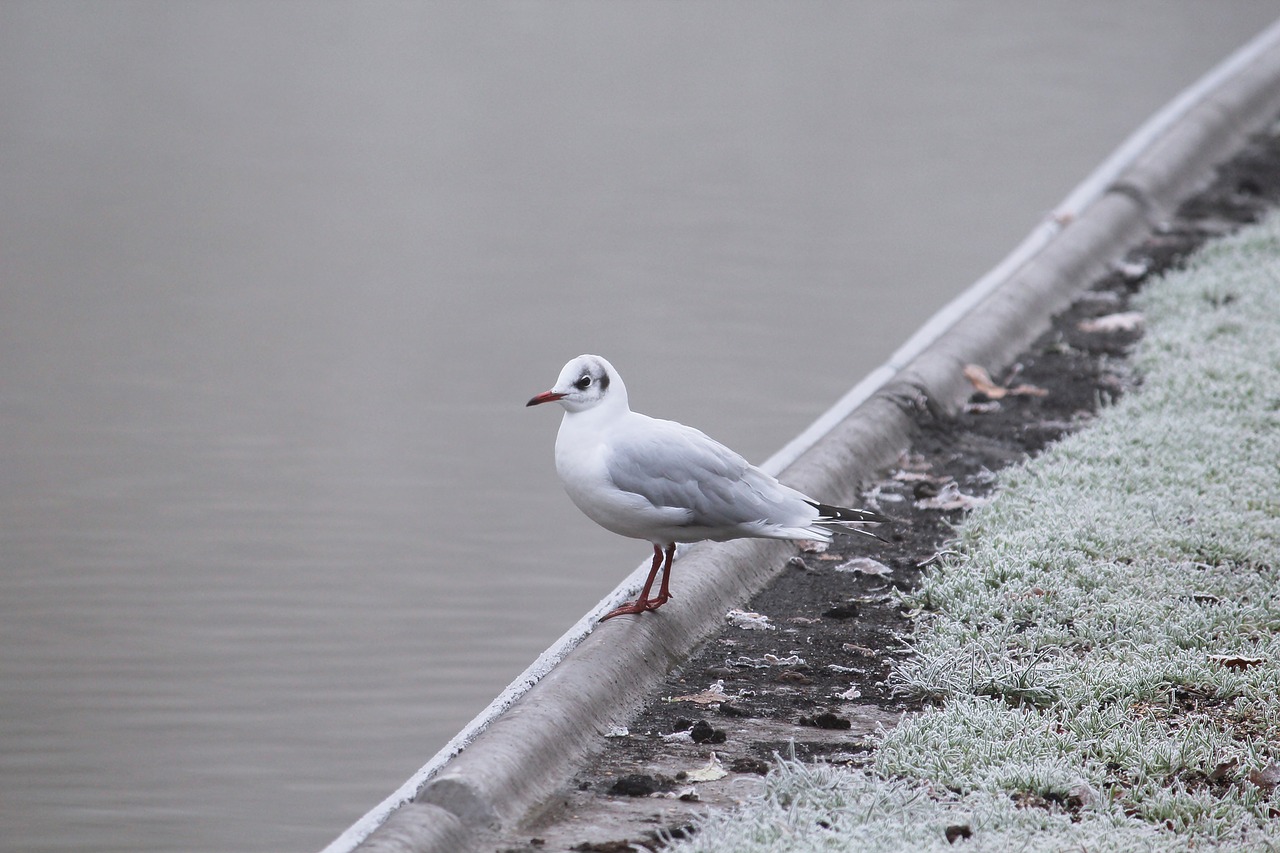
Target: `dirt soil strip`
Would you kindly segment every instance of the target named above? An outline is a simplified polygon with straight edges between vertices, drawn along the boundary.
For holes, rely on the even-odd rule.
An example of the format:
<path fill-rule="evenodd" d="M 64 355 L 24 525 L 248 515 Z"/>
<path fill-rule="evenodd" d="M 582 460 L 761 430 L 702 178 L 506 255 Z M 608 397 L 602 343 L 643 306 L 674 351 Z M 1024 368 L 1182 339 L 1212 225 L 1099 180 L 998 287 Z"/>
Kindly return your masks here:
<path fill-rule="evenodd" d="M 596 761 L 573 777 L 552 803 L 516 830 L 483 846 L 504 853 L 559 851 L 602 853 L 661 848 L 664 838 L 688 833 L 697 814 L 729 807 L 757 792 L 775 754 L 857 764 L 871 747 L 867 737 L 919 707 L 896 697 L 886 680 L 903 653 L 901 637 L 912 630 L 911 620 L 898 608 L 896 592 L 913 588 L 965 512 L 991 492 L 994 472 L 1028 458 L 1071 431 L 1087 426 L 1096 412 L 1141 381 L 1128 373 L 1124 358 L 1142 331 L 1126 316 L 1130 299 L 1147 279 L 1179 266 L 1200 244 L 1252 222 L 1280 201 L 1280 120 L 1217 171 L 1213 184 L 1181 206 L 1175 218 L 1130 249 L 1125 261 L 1083 293 L 1005 374 L 992 378 L 977 370 L 968 374 L 976 389 L 967 406 L 954 417 L 916 404 L 914 441 L 891 476 L 873 485 L 865 500 L 898 519 L 883 541 L 842 534 L 828 551 L 801 551 L 782 574 L 679 668 L 625 730 L 581 733 L 584 739 L 603 738 Z"/>

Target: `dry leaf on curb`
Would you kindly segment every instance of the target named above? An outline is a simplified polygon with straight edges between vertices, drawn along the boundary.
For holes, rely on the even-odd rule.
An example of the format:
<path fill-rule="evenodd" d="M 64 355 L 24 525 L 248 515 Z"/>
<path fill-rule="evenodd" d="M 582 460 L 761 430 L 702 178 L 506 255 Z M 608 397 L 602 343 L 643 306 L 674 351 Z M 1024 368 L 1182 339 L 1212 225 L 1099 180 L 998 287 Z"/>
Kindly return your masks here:
<path fill-rule="evenodd" d="M 1007 390 L 993 381 L 985 368 L 975 364 L 967 364 L 963 370 L 963 374 L 977 390 L 992 399 L 1001 399 L 1007 394 Z"/>
<path fill-rule="evenodd" d="M 892 573 L 892 569 L 879 561 L 865 557 L 856 557 L 834 568 L 835 572 L 850 572 L 865 575 L 886 575 Z"/>
<path fill-rule="evenodd" d="M 686 786 L 678 790 L 665 792 L 656 792 L 650 795 L 651 798 L 677 799 L 682 801 L 691 802 L 697 802 L 701 799 L 693 786 Z"/>
<path fill-rule="evenodd" d="M 927 482 L 941 484 L 952 479 L 946 475 L 933 475 L 921 472 L 914 471 L 910 471 L 903 469 L 894 473 L 893 479 L 900 482 Z"/>
<path fill-rule="evenodd" d="M 705 690 L 695 694 L 674 697 L 669 701 L 682 701 L 705 705 L 721 703 L 729 701 L 730 697 L 724 692 L 724 681 L 720 679 L 713 683 Z"/>
<path fill-rule="evenodd" d="M 989 499 L 960 493 L 959 485 L 953 481 L 944 486 L 937 495 L 914 502 L 916 507 L 922 509 L 953 510 L 959 509 L 969 510 L 987 503 Z"/>
<path fill-rule="evenodd" d="M 687 772 L 685 778 L 691 782 L 705 782 L 717 780 L 728 775 L 728 771 L 724 769 L 716 754 L 712 752 L 708 763 L 701 768 Z"/>
<path fill-rule="evenodd" d="M 1007 389 L 998 385 L 993 381 L 985 368 L 975 364 L 967 364 L 963 370 L 964 375 L 977 390 L 992 399 L 999 399 L 1007 395 Z"/>
<path fill-rule="evenodd" d="M 1078 325 L 1079 330 L 1088 333 L 1106 333 L 1126 331 L 1135 331 L 1141 328 L 1144 322 L 1144 316 L 1139 312 L 1123 312 L 1103 316 L 1091 320 L 1081 321 Z"/>
<path fill-rule="evenodd" d="M 1127 281 L 1136 281 L 1146 276 L 1150 269 L 1150 264 L 1146 262 L 1139 262 L 1121 261 L 1113 264 L 1113 268 L 1123 276 Z"/>
<path fill-rule="evenodd" d="M 986 369 L 976 364 L 967 364 L 963 370 L 963 374 L 978 391 L 994 401 L 1009 396 L 1047 396 L 1048 390 L 1039 387 L 1030 385 L 1020 385 L 1010 388 L 998 385 L 990 376 Z"/>
<path fill-rule="evenodd" d="M 923 455 L 904 451 L 899 457 L 898 462 L 899 468 L 905 471 L 923 471 L 930 468 L 931 464 Z"/>
<path fill-rule="evenodd" d="M 769 618 L 763 614 L 737 609 L 732 609 L 726 613 L 726 618 L 736 627 L 748 630 L 776 630 L 776 626 L 769 623 Z"/>

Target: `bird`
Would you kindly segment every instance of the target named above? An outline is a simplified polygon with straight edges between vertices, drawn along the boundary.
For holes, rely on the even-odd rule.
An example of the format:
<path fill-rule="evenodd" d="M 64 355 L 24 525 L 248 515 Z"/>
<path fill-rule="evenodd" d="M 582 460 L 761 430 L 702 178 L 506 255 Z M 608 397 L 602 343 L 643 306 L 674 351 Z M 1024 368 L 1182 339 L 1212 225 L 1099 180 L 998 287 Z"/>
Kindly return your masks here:
<path fill-rule="evenodd" d="M 675 421 L 655 418 L 631 411 L 625 384 L 611 363 L 599 355 L 583 354 L 566 363 L 552 388 L 530 398 L 525 407 L 556 402 L 565 410 L 555 443 L 555 468 L 570 499 L 586 516 L 613 533 L 650 542 L 655 549 L 649 574 L 636 601 L 614 609 L 601 618 L 601 622 L 623 615 L 656 611 L 671 598 L 669 580 L 677 543 L 755 538 L 831 542 L 833 529 L 844 529 L 880 538 L 860 525 L 887 523 L 890 519 L 873 511 L 825 504 L 783 484 L 729 448 L 696 429 Z M 656 596 L 649 595 L 661 569 L 661 586 Z"/>

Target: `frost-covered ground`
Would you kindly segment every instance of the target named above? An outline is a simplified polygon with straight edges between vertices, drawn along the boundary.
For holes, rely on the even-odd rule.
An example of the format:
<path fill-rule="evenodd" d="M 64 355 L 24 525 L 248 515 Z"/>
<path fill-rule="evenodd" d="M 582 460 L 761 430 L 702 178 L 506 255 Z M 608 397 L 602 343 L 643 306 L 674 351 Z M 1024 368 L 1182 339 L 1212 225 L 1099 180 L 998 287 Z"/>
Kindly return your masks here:
<path fill-rule="evenodd" d="M 834 850 L 1280 849 L 1280 217 L 1275 217 L 1207 247 L 1182 270 L 1150 284 L 1137 302 L 1148 328 L 1133 361 L 1143 384 L 1095 421 L 1023 466 L 1005 471 L 997 498 L 965 521 L 950 556 L 907 601 L 921 610 L 913 657 L 894 674 L 899 689 L 932 700 L 929 708 L 882 735 L 862 772 L 785 762 L 771 773 L 765 799 L 708 820 L 694 836 L 669 848 L 680 853 Z"/>

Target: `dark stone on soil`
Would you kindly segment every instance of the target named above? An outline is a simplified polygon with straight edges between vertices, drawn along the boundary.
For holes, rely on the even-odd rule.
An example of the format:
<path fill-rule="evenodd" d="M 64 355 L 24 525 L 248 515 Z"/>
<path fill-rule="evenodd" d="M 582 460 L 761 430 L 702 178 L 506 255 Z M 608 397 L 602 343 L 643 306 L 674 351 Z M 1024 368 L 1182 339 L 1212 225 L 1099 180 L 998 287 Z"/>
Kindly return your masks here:
<path fill-rule="evenodd" d="M 660 791 L 671 790 L 673 786 L 670 781 L 662 778 L 643 774 L 630 774 L 616 780 L 608 792 L 612 795 L 634 797 L 645 797 Z"/>
<path fill-rule="evenodd" d="M 945 836 L 948 842 L 954 844 L 957 840 L 968 839 L 972 837 L 973 833 L 970 825 L 951 825 L 945 828 Z"/>
<path fill-rule="evenodd" d="M 636 846 L 631 844 L 627 839 L 602 842 L 585 842 L 570 848 L 577 853 L 634 853 Z"/>
<path fill-rule="evenodd" d="M 920 481 L 915 484 L 912 490 L 913 497 L 917 500 L 921 500 L 937 496 L 940 491 L 939 485 L 926 481 Z"/>
<path fill-rule="evenodd" d="M 748 773 L 763 776 L 767 774 L 770 768 L 768 763 L 760 759 L 752 757 L 743 757 L 734 760 L 729 766 L 730 771 L 737 773 Z"/>
<path fill-rule="evenodd" d="M 785 670 L 777 675 L 775 680 L 779 683 L 786 683 L 804 685 L 812 684 L 813 680 L 803 673 L 797 670 Z"/>
<path fill-rule="evenodd" d="M 822 616 L 826 618 L 841 620 L 858 617 L 859 610 L 856 604 L 847 602 L 842 604 L 837 605 L 823 612 Z"/>
<path fill-rule="evenodd" d="M 705 720 L 700 720 L 694 724 L 690 730 L 690 736 L 694 743 L 703 744 L 711 743 L 713 744 L 726 742 L 727 738 L 726 733 L 722 730 L 715 729 Z"/>
<path fill-rule="evenodd" d="M 799 720 L 799 725 L 830 730 L 847 730 L 852 727 L 851 720 L 840 717 L 828 711 L 812 717 L 802 716 Z"/>

